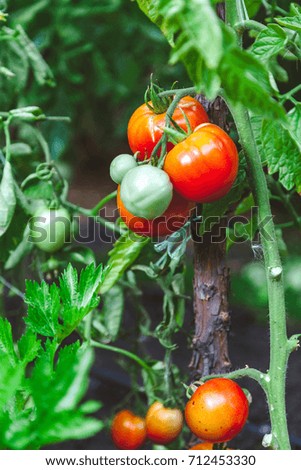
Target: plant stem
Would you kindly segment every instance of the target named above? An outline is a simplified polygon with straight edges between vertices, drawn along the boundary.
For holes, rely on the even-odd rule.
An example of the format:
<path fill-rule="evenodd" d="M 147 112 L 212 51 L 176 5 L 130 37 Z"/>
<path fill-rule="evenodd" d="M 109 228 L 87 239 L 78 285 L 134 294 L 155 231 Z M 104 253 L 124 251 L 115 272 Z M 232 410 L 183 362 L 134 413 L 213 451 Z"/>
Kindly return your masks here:
<path fill-rule="evenodd" d="M 2 284 L 6 287 L 12 292 L 19 297 L 24 300 L 24 295 L 19 289 L 14 286 L 2 276 L 0 274 L 0 283 Z"/>
<path fill-rule="evenodd" d="M 5 139 L 6 157 L 6 161 L 9 162 L 11 157 L 11 139 L 9 127 L 11 122 L 11 117 L 9 117 L 4 123 L 3 125 L 4 129 Z"/>
<path fill-rule="evenodd" d="M 153 373 L 152 369 L 148 366 L 148 364 L 136 355 L 128 351 L 105 343 L 101 343 L 94 340 L 91 340 L 90 344 L 94 347 L 106 350 L 120 354 L 129 358 L 137 363 L 142 368 L 146 371 L 149 376 L 149 377 L 153 384 L 154 384 L 154 380 Z"/>
<path fill-rule="evenodd" d="M 246 21 L 237 22 L 234 26 L 235 30 L 239 33 L 240 33 L 246 30 L 254 30 L 260 32 L 266 28 L 266 26 L 261 23 L 258 22 L 253 20 L 244 20 Z"/>
<path fill-rule="evenodd" d="M 109 201 L 117 197 L 117 189 L 106 196 L 102 199 L 90 210 L 92 216 L 93 215 L 97 215 L 100 209 L 104 207 Z"/>
<path fill-rule="evenodd" d="M 269 369 L 266 377 L 267 387 L 267 397 L 272 428 L 271 447 L 278 449 L 290 449 L 286 417 L 285 390 L 285 380 L 288 357 L 288 342 L 286 328 L 286 316 L 283 277 L 283 270 L 278 247 L 270 204 L 267 183 L 254 137 L 248 110 L 242 105 L 228 103 L 237 127 L 240 140 L 248 165 L 250 176 L 250 182 L 255 202 L 258 207 L 258 219 L 263 249 L 268 290 L 269 308 L 270 342 L 270 360 Z M 242 0 L 228 0 L 226 4 L 227 8 L 227 21 L 233 27 L 240 20 L 237 5 L 242 3 Z"/>
<path fill-rule="evenodd" d="M 178 89 L 166 90 L 164 91 L 159 93 L 158 96 L 161 97 L 168 96 L 172 96 L 177 94 L 181 94 L 183 96 L 192 95 L 196 94 L 196 90 L 195 87 L 190 87 L 186 88 Z"/>

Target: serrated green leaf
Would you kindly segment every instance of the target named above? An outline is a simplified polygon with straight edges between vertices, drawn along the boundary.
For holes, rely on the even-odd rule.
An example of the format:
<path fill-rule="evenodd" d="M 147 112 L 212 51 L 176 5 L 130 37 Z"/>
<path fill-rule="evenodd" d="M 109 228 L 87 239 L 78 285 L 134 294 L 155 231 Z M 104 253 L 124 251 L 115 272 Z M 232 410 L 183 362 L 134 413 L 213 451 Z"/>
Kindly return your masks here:
<path fill-rule="evenodd" d="M 34 360 L 37 356 L 41 347 L 41 341 L 37 339 L 36 334 L 29 330 L 26 331 L 21 337 L 17 343 L 20 359 L 24 364 L 26 364 Z"/>
<path fill-rule="evenodd" d="M 93 351 L 89 348 L 79 347 L 79 342 L 65 347 L 59 351 L 57 364 L 53 367 L 54 344 L 48 341 L 44 352 L 37 361 L 32 376 L 29 380 L 29 385 L 32 392 L 33 399 L 36 410 L 33 425 L 36 435 L 33 441 L 37 447 L 69 439 L 83 439 L 98 432 L 103 426 L 102 422 L 85 416 L 86 412 L 92 412 L 88 402 L 87 407 L 79 404 L 87 390 L 89 373 L 93 360 Z M 95 405 L 91 408 L 95 411 Z"/>
<path fill-rule="evenodd" d="M 61 327 L 60 326 L 58 320 L 60 309 L 60 299 L 58 287 L 54 284 L 50 286 L 43 280 L 40 285 L 35 281 L 26 280 L 25 302 L 28 306 L 27 316 L 25 320 L 26 323 L 33 332 L 40 334 L 44 336 L 55 337 L 59 332 Z"/>
<path fill-rule="evenodd" d="M 0 237 L 5 233 L 9 226 L 13 217 L 15 211 L 16 203 L 16 198 L 14 186 L 14 181 L 11 164 L 6 160 L 3 171 L 2 179 L 0 185 Z"/>
<path fill-rule="evenodd" d="M 287 115 L 289 122 L 291 130 L 291 132 L 295 138 L 297 142 L 301 143 L 301 103 L 298 103 L 290 111 Z"/>
<path fill-rule="evenodd" d="M 88 313 L 98 306 L 100 300 L 98 294 L 99 287 L 102 282 L 104 272 L 101 264 L 96 268 L 94 263 L 87 266 L 81 271 L 79 279 L 76 269 L 69 264 L 67 268 L 60 277 L 60 293 L 62 301 L 63 310 L 61 315 L 63 320 L 62 337 L 68 336 L 79 324 Z"/>
<path fill-rule="evenodd" d="M 109 252 L 108 267 L 102 284 L 99 292 L 103 294 L 113 287 L 116 282 L 121 278 L 124 273 L 138 257 L 144 247 L 149 243 L 150 239 L 146 237 L 139 236 L 131 232 L 124 232 L 114 245 L 113 249 Z"/>
<path fill-rule="evenodd" d="M 103 405 L 99 402 L 94 400 L 90 400 L 82 404 L 79 408 L 79 409 L 82 413 L 89 414 L 94 413 L 100 410 L 102 406 Z"/>
<path fill-rule="evenodd" d="M 8 405 L 9 400 L 14 396 L 16 391 L 19 387 L 23 378 L 24 368 L 22 364 L 16 364 L 12 366 L 10 358 L 6 356 L 2 353 L 0 353 L 0 359 L 1 363 L 0 372 L 0 410 Z"/>
<path fill-rule="evenodd" d="M 263 119 L 262 115 L 256 114 L 252 115 L 251 116 L 251 121 L 252 129 L 255 140 L 259 154 L 261 158 L 262 163 L 265 164 L 265 160 L 263 148 L 262 143 L 262 127 Z"/>
<path fill-rule="evenodd" d="M 279 25 L 275 24 L 271 24 L 260 32 L 253 44 L 251 49 L 254 55 L 258 57 L 262 62 L 268 62 L 270 58 L 278 54 L 284 50 L 287 44 L 288 38 L 285 32 Z"/>
<path fill-rule="evenodd" d="M 72 412 L 62 413 L 53 421 L 53 426 L 49 426 L 47 430 L 45 430 L 42 436 L 41 443 L 43 445 L 56 443 L 72 439 L 86 439 L 94 435 L 103 429 L 104 426 L 102 422 L 94 418 L 87 417 L 75 411 Z"/>
<path fill-rule="evenodd" d="M 220 67 L 220 74 L 222 78 L 222 84 L 229 100 L 235 103 L 239 102 L 255 113 L 259 113 L 268 118 L 275 119 L 283 119 L 285 115 L 283 107 L 270 96 L 271 88 L 267 71 L 261 63 L 252 54 L 237 48 L 230 48 L 225 55 Z"/>
<path fill-rule="evenodd" d="M 268 165 L 269 174 L 279 173 L 279 180 L 285 189 L 290 190 L 296 186 L 297 192 L 301 191 L 301 155 L 300 148 L 288 130 L 278 123 L 271 121 L 264 121 L 262 128 L 262 141 L 264 154 Z"/>
<path fill-rule="evenodd" d="M 55 371 L 54 381 L 55 381 L 53 391 L 57 398 L 54 408 L 55 413 L 74 409 L 79 402 L 83 398 L 88 386 L 88 373 L 93 362 L 93 350 L 86 347 L 79 348 L 79 343 L 61 348 Z"/>
<path fill-rule="evenodd" d="M 13 367 L 16 363 L 17 359 L 16 354 L 14 349 L 14 345 L 12 333 L 12 330 L 10 322 L 6 319 L 0 317 L 0 350 L 9 361 Z"/>
<path fill-rule="evenodd" d="M 209 0 L 191 0 L 188 2 L 179 2 L 176 10 L 172 1 L 168 0 L 160 0 L 159 5 L 160 10 L 167 20 L 170 19 L 171 27 L 174 27 L 175 21 L 178 25 L 178 36 L 175 42 L 173 57 L 174 62 L 178 54 L 178 59 L 182 58 L 191 50 L 196 50 L 198 54 L 204 61 L 208 69 L 216 69 L 221 59 L 223 51 L 222 46 L 222 34 L 220 22 Z"/>
<path fill-rule="evenodd" d="M 298 15 L 291 17 L 283 17 L 275 18 L 278 24 L 286 28 L 294 31 L 301 32 L 301 14 L 300 16 Z"/>

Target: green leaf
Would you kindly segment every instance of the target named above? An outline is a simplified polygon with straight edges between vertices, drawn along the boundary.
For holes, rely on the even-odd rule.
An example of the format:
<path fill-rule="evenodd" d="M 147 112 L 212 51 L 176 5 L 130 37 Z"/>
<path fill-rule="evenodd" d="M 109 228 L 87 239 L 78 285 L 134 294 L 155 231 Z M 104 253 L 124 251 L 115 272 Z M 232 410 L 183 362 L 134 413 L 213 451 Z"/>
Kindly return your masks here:
<path fill-rule="evenodd" d="M 17 266 L 26 255 L 29 254 L 33 247 L 33 245 L 29 240 L 29 235 L 30 231 L 29 226 L 26 226 L 25 230 L 23 234 L 23 238 L 17 246 L 17 247 L 10 251 L 9 257 L 8 257 L 4 266 L 4 269 L 8 270 L 13 268 Z"/>
<path fill-rule="evenodd" d="M 182 328 L 184 322 L 185 314 L 185 297 L 184 299 L 185 293 L 185 271 L 183 271 L 175 274 L 172 281 L 171 285 L 174 293 L 176 297 L 175 308 L 175 320 L 178 326 Z"/>
<path fill-rule="evenodd" d="M 279 25 L 275 24 L 271 24 L 266 28 L 260 32 L 253 44 L 251 49 L 254 55 L 258 57 L 262 62 L 268 62 L 270 58 L 278 54 L 284 50 L 287 44 L 288 38 L 285 32 Z"/>
<path fill-rule="evenodd" d="M 114 285 L 106 294 L 104 297 L 104 303 L 101 312 L 103 316 L 104 325 L 110 337 L 111 341 L 115 341 L 118 335 L 120 329 L 122 318 L 123 311 L 124 307 L 124 297 L 123 290 L 119 285 Z"/>
<path fill-rule="evenodd" d="M 28 306 L 27 316 L 25 320 L 26 324 L 31 328 L 32 332 L 40 334 L 44 336 L 55 337 L 59 332 L 61 327 L 60 326 L 58 320 L 60 309 L 60 302 L 59 289 L 54 283 L 50 286 L 43 280 L 40 285 L 35 281 L 26 280 L 25 302 Z"/>
<path fill-rule="evenodd" d="M 75 439 L 79 440 L 86 439 L 94 435 L 103 429 L 104 426 L 102 422 L 94 418 L 84 416 L 77 412 L 62 413 L 54 419 L 53 425 L 48 427 L 48 429 L 43 432 L 42 439 L 42 445 L 51 444 L 68 440 Z"/>
<path fill-rule="evenodd" d="M 36 363 L 32 376 L 29 380 L 29 386 L 32 392 L 33 401 L 36 409 L 33 425 L 36 435 L 35 442 L 38 447 L 68 439 L 82 439 L 90 436 L 102 429 L 103 425 L 100 421 L 84 416 L 97 408 L 94 403 L 92 407 L 88 404 L 79 405 L 87 390 L 89 373 L 93 360 L 93 350 L 85 347 L 79 347 L 79 342 L 65 347 L 59 351 L 57 363 L 54 368 L 52 359 L 54 351 L 52 343 L 46 342 L 46 349 Z"/>
<path fill-rule="evenodd" d="M 291 130 L 291 132 L 297 142 L 301 143 L 301 103 L 297 103 L 295 107 L 291 109 L 289 113 L 287 115 L 289 122 Z"/>
<path fill-rule="evenodd" d="M 191 50 L 195 50 L 204 61 L 208 69 L 216 69 L 221 59 L 223 51 L 222 42 L 222 34 L 220 22 L 209 0 L 191 0 L 188 2 L 177 2 L 176 4 L 170 0 L 159 0 L 159 10 L 166 20 L 167 24 L 172 31 L 173 27 L 179 33 L 175 41 L 173 56 L 174 62 L 182 58 Z"/>
<path fill-rule="evenodd" d="M 24 51 L 27 55 L 29 61 L 33 70 L 37 83 L 41 85 L 55 86 L 54 78 L 51 70 L 32 41 L 29 39 L 21 25 L 17 25 L 16 29 L 18 33 L 17 39 L 19 43 L 23 48 Z"/>
<path fill-rule="evenodd" d="M 11 143 L 10 148 L 11 158 L 29 157 L 30 156 L 32 155 L 32 149 L 28 144 L 21 142 Z M 5 151 L 7 150 L 5 149 L 4 149 Z"/>
<path fill-rule="evenodd" d="M 252 193 L 251 193 L 241 201 L 236 208 L 235 213 L 235 215 L 240 215 L 244 214 L 252 209 L 255 205 L 254 198 Z"/>
<path fill-rule="evenodd" d="M 261 0 L 245 0 L 245 5 L 247 9 L 248 15 L 251 18 L 255 17 L 261 6 L 262 2 Z"/>
<path fill-rule="evenodd" d="M 155 24 L 159 27 L 171 45 L 173 44 L 173 39 L 174 31 L 167 26 L 164 16 L 160 14 L 158 6 L 159 4 L 159 0 L 136 0 L 139 7 L 148 18 Z"/>
<path fill-rule="evenodd" d="M 278 24 L 288 29 L 299 32 L 300 34 L 301 30 L 301 15 L 297 15 L 299 16 L 287 17 L 275 18 Z"/>
<path fill-rule="evenodd" d="M 222 84 L 228 99 L 234 103 L 239 102 L 255 113 L 259 113 L 265 117 L 273 119 L 284 119 L 285 113 L 281 105 L 274 100 L 271 96 L 271 88 L 267 71 L 261 63 L 251 53 L 235 48 L 230 48 L 225 55 L 220 67 L 220 74 L 222 78 Z"/>
<path fill-rule="evenodd" d="M 54 189 L 52 183 L 49 181 L 36 181 L 32 180 L 26 184 L 26 188 L 24 189 L 24 193 L 28 198 L 32 199 L 36 199 L 51 200 L 54 196 Z"/>
<path fill-rule="evenodd" d="M 0 410 L 8 405 L 9 400 L 14 396 L 21 383 L 23 377 L 24 369 L 21 364 L 15 364 L 12 368 L 12 364 L 10 358 L 4 355 L 0 351 L 0 359 L 1 363 L 0 372 Z"/>
<path fill-rule="evenodd" d="M 55 381 L 53 391 L 57 398 L 54 410 L 56 412 L 65 411 L 76 408 L 76 406 L 84 396 L 88 386 L 88 374 L 93 362 L 93 350 L 86 347 L 79 348 L 79 343 L 64 347 L 60 351 L 58 361 L 56 367 L 54 381 Z"/>
<path fill-rule="evenodd" d="M 37 335 L 30 330 L 26 330 L 26 331 L 21 337 L 17 343 L 20 359 L 24 364 L 30 363 L 32 361 L 36 358 L 40 350 L 41 346 L 41 341 L 37 339 Z"/>
<path fill-rule="evenodd" d="M 13 177 L 11 164 L 6 161 L 3 171 L 2 179 L 0 185 L 0 237 L 5 233 L 9 226 L 13 217 L 15 211 L 16 203 L 16 198 L 14 186 L 15 182 Z"/>
<path fill-rule="evenodd" d="M 6 319 L 0 317 L 0 350 L 5 356 L 13 367 L 16 363 L 17 359 L 16 354 L 14 348 L 14 346 L 12 334 L 12 330 L 10 322 Z"/>
<path fill-rule="evenodd" d="M 263 119 L 262 115 L 258 114 L 254 114 L 256 115 L 251 115 L 251 121 L 252 129 L 255 140 L 260 157 L 263 164 L 266 164 L 264 154 L 262 142 L 262 127 Z"/>
<path fill-rule="evenodd" d="M 268 165 L 269 174 L 279 173 L 279 180 L 286 190 L 292 190 L 296 185 L 296 191 L 301 192 L 301 153 L 300 148 L 288 130 L 278 123 L 271 121 L 264 121 L 262 128 L 262 139 L 264 155 Z"/>
<path fill-rule="evenodd" d="M 60 277 L 60 295 L 62 300 L 63 312 L 62 310 L 63 328 L 61 333 L 62 337 L 68 336 L 79 324 L 88 313 L 98 306 L 100 300 L 98 295 L 99 287 L 102 283 L 104 272 L 101 264 L 96 268 L 93 262 L 93 264 L 87 266 L 81 271 L 79 279 L 76 269 L 69 264 L 67 268 Z"/>
<path fill-rule="evenodd" d="M 131 232 L 124 232 L 114 245 L 113 249 L 109 252 L 108 269 L 106 273 L 99 292 L 103 294 L 113 287 L 116 282 L 121 278 L 124 273 L 138 257 L 145 245 L 149 244 L 150 238 L 139 236 Z"/>

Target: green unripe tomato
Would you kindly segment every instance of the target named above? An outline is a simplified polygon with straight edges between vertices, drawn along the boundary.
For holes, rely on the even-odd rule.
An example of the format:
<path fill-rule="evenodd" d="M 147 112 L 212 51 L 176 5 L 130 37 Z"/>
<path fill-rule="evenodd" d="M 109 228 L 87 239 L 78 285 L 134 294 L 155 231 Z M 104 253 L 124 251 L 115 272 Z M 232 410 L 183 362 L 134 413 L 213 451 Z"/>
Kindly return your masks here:
<path fill-rule="evenodd" d="M 173 193 L 173 187 L 167 174 L 162 170 L 149 164 L 145 165 L 139 166 L 127 172 L 122 181 L 120 189 L 120 195 L 123 203 L 127 210 L 135 216 L 144 218 L 150 220 L 162 215 L 168 207 L 171 201 Z"/>
<path fill-rule="evenodd" d="M 45 208 L 45 207 L 38 210 L 34 215 L 30 221 L 30 235 L 29 240 L 35 244 L 41 250 L 48 253 L 53 253 L 61 249 L 66 242 L 70 241 L 71 223 L 70 214 L 65 208 L 53 209 Z"/>
<path fill-rule="evenodd" d="M 110 166 L 110 176 L 113 181 L 117 184 L 120 184 L 122 180 L 128 171 L 136 167 L 137 163 L 133 155 L 125 154 L 120 154 L 113 159 Z"/>

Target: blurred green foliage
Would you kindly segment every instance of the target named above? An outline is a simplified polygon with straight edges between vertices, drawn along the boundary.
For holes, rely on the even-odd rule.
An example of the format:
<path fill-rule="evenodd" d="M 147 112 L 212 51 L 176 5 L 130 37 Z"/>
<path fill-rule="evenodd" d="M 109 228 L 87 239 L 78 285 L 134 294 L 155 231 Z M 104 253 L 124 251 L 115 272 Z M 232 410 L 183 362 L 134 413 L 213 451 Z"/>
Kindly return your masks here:
<path fill-rule="evenodd" d="M 239 273 L 232 273 L 231 279 L 232 295 L 231 301 L 234 305 L 247 307 L 255 316 L 258 321 L 266 322 L 268 319 L 267 315 L 268 295 L 266 283 L 265 271 L 263 263 L 259 262 L 250 262 L 243 267 Z M 284 261 L 284 272 L 287 312 L 290 319 L 301 319 L 301 260 L 300 256 L 289 256 Z"/>
<path fill-rule="evenodd" d="M 41 0 L 33 2 L 29 0 L 0 0 L 0 7 L 8 12 L 8 25 L 13 28 L 20 24 L 30 37 L 49 65 L 56 85 L 55 89 L 46 85 L 54 85 L 53 81 L 49 80 L 43 84 L 32 80 L 27 83 L 21 104 L 16 90 L 14 96 L 0 96 L 1 103 L 5 102 L 6 109 L 22 105 L 37 104 L 49 115 L 69 115 L 72 120 L 72 134 L 67 124 L 55 123 L 44 125 L 45 138 L 49 141 L 53 158 L 58 158 L 68 149 L 73 162 L 87 155 L 91 167 L 93 159 L 101 160 L 108 152 L 111 157 L 122 146 L 126 145 L 126 127 L 128 119 L 135 108 L 140 104 L 151 73 L 164 85 L 170 86 L 176 77 L 185 83 L 186 75 L 181 65 L 173 66 L 168 65 L 169 47 L 158 28 L 148 20 L 132 1 L 126 0 Z M 24 54 L 17 51 L 13 59 L 24 71 Z"/>

